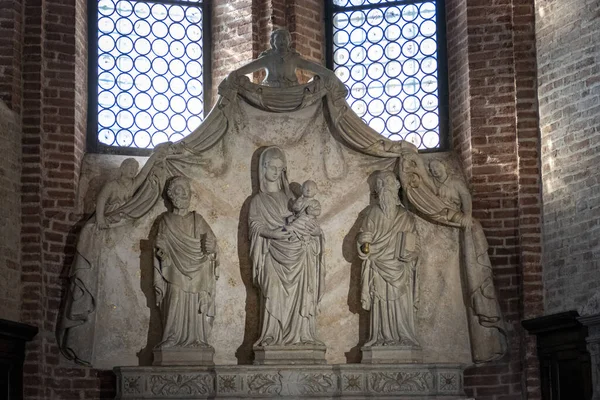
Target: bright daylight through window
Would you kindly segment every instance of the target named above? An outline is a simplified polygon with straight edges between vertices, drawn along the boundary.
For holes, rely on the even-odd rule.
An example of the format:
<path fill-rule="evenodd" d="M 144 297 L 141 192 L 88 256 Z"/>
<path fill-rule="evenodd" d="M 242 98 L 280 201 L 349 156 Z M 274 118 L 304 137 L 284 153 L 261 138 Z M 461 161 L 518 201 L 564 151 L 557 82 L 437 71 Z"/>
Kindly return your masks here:
<path fill-rule="evenodd" d="M 407 140 L 422 149 L 438 149 L 442 147 L 445 133 L 445 99 L 443 86 L 444 76 L 441 68 L 439 43 L 440 31 L 438 1 L 336 0 L 331 7 L 329 32 L 332 36 L 333 49 L 330 64 L 339 78 L 345 83 L 349 91 L 347 100 L 355 112 L 376 131 L 393 140 Z"/>
<path fill-rule="evenodd" d="M 163 142 L 179 140 L 193 131 L 200 123 L 204 115 L 205 48 L 203 38 L 204 6 L 200 0 L 192 1 L 177 0 L 151 1 L 98 0 L 97 8 L 97 104 L 91 103 L 90 115 L 96 115 L 97 119 L 89 127 L 96 132 L 97 149 L 131 148 L 150 149 Z"/>

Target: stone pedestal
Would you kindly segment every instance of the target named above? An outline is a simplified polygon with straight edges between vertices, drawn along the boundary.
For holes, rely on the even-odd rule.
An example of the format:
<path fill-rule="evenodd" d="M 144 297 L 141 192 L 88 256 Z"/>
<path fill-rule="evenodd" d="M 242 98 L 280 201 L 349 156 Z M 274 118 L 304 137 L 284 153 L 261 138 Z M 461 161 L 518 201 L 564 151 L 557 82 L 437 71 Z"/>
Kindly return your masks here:
<path fill-rule="evenodd" d="M 153 365 L 158 366 L 192 366 L 196 365 L 201 366 L 214 366 L 213 357 L 215 351 L 213 347 L 191 347 L 189 348 L 171 348 L 154 350 L 154 358 Z"/>
<path fill-rule="evenodd" d="M 390 364 L 413 363 L 418 363 L 422 362 L 422 348 L 415 346 L 370 346 L 370 347 L 361 347 L 362 357 L 361 363 L 366 364 Z"/>
<path fill-rule="evenodd" d="M 118 367 L 114 369 L 117 379 L 117 399 L 141 400 L 156 399 L 166 400 L 207 399 L 253 399 L 278 398 L 303 399 L 310 398 L 333 399 L 366 399 L 423 400 L 427 399 L 446 400 L 466 400 L 463 388 L 463 365 L 453 364 L 390 364 L 386 365 L 340 364 L 336 365 L 233 365 L 209 367 L 196 366 L 145 367 Z"/>
<path fill-rule="evenodd" d="M 292 345 L 288 346 L 254 346 L 253 348 L 255 355 L 254 365 L 287 365 L 306 364 L 313 365 L 326 363 L 325 352 L 326 354 L 326 346 L 312 345 Z"/>
<path fill-rule="evenodd" d="M 593 393 L 592 400 L 600 400 L 600 313 L 592 315 L 579 317 L 578 319 L 582 324 L 588 328 L 588 337 L 586 338 L 587 348 L 591 357 L 591 368 L 593 387 Z"/>

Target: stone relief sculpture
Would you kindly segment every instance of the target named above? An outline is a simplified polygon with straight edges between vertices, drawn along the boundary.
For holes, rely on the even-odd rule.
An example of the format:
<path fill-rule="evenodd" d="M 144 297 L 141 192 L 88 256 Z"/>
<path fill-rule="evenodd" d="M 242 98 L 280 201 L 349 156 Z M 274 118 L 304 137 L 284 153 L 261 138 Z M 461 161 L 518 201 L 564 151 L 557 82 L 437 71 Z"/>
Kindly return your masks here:
<path fill-rule="evenodd" d="M 116 232 L 123 225 L 147 214 L 160 198 L 167 178 L 177 176 L 195 177 L 204 166 L 215 162 L 213 149 L 226 141 L 260 146 L 271 141 L 266 138 L 251 142 L 242 140 L 236 121 L 249 122 L 249 115 L 242 115 L 242 107 L 275 113 L 290 112 L 314 106 L 329 136 L 343 150 L 351 149 L 373 169 L 391 169 L 395 163 L 402 187 L 408 200 L 424 218 L 436 223 L 461 229 L 461 240 L 465 256 L 461 266 L 467 278 L 464 285 L 473 357 L 474 362 L 483 362 L 499 358 L 506 349 L 503 324 L 493 286 L 491 265 L 487 256 L 487 242 L 479 224 L 470 217 L 467 201 L 457 192 L 460 203 L 429 174 L 415 146 L 405 141 L 393 142 L 379 135 L 357 116 L 345 100 L 347 89 L 330 70 L 304 59 L 290 48 L 289 32 L 277 29 L 272 36 L 272 48 L 256 60 L 231 73 L 219 87 L 219 98 L 214 108 L 194 132 L 164 152 L 160 147 L 155 150 L 153 165 L 148 161 L 150 169 L 140 186 L 120 197 L 110 187 L 99 199 L 104 221 L 93 225 L 93 232 Z M 260 291 L 261 309 L 260 336 L 254 347 L 259 363 L 281 363 L 296 362 L 298 353 L 306 363 L 324 362 L 325 346 L 320 342 L 316 328 L 316 316 L 324 291 L 324 237 L 317 221 L 321 206 L 312 193 L 317 187 L 305 181 L 306 193 L 296 200 L 288 187 L 286 156 L 281 148 L 271 147 L 262 152 L 259 162 L 259 191 L 251 200 L 249 220 L 250 247 L 253 281 Z M 419 356 L 413 309 L 418 300 L 416 259 L 418 255 L 418 239 L 411 245 L 408 217 L 399 225 L 406 226 L 389 241 L 401 242 L 393 267 L 412 272 L 394 280 L 390 275 L 387 282 L 373 265 L 363 270 L 380 274 L 381 279 L 376 281 L 363 280 L 367 288 L 375 288 L 378 295 L 388 285 L 395 304 L 389 304 L 367 292 L 365 305 L 371 308 L 372 317 L 381 315 L 383 307 L 392 310 L 397 323 L 395 335 L 381 318 L 371 323 L 376 327 L 365 351 L 373 362 L 379 362 L 399 346 L 405 360 L 416 361 Z M 101 255 L 109 254 L 113 245 L 82 232 L 78 245 L 78 256 L 71 273 L 77 279 L 67 301 L 83 305 L 70 312 L 59 330 L 61 347 L 67 356 L 80 362 L 90 359 L 93 324 L 89 316 L 95 309 L 95 280 L 83 277 L 85 273 L 98 270 Z M 378 237 L 374 227 L 366 226 L 364 232 L 373 231 L 373 238 L 362 236 L 359 251 L 366 263 L 377 263 Z M 173 304 L 166 293 L 175 287 L 156 269 L 163 288 L 160 303 L 166 315 Z M 298 84 L 296 69 L 306 69 L 318 75 L 306 84 Z M 268 72 L 263 84 L 254 84 L 244 75 L 262 69 Z M 169 251 L 156 252 L 159 267 L 166 265 Z M 210 253 L 206 242 L 201 242 L 202 252 Z M 194 316 L 198 318 L 210 317 L 208 311 Z M 405 210 L 395 204 L 398 215 Z M 457 185 L 449 181 L 445 184 L 455 189 Z M 329 180 L 333 186 L 345 182 Z M 89 353 L 80 354 L 77 345 Z M 171 212 L 173 222 L 179 215 Z M 170 239 L 182 239 L 174 233 Z M 199 335 L 211 324 L 205 324 Z M 187 225 L 176 229 L 192 229 Z"/>
<path fill-rule="evenodd" d="M 168 183 L 167 194 L 173 208 L 172 212 L 163 213 L 159 218 L 158 232 L 155 245 L 154 287 L 157 304 L 160 308 L 163 326 L 162 340 L 155 348 L 155 364 L 165 365 L 184 362 L 188 364 L 212 363 L 213 348 L 208 344 L 215 314 L 215 292 L 218 275 L 218 258 L 216 238 L 210 227 L 200 214 L 189 210 L 192 193 L 189 180 L 184 177 L 175 177 Z"/>
<path fill-rule="evenodd" d="M 409 200 L 427 219 L 450 226 L 461 228 L 461 240 L 463 251 L 463 259 L 465 283 L 465 296 L 473 361 L 479 363 L 492 361 L 502 357 L 506 351 L 506 330 L 495 291 L 492 269 L 488 254 L 488 244 L 482 227 L 471 215 L 471 195 L 462 181 L 449 176 L 447 169 L 443 162 L 434 159 L 429 165 L 430 175 L 426 171 L 423 161 L 416 152 L 404 151 L 400 171 L 401 181 L 406 182 L 405 191 Z"/>
<path fill-rule="evenodd" d="M 399 196 L 400 184 L 395 174 L 390 171 L 377 171 L 375 181 L 378 204 L 369 206 L 357 240 L 359 257 L 363 260 L 361 276 L 361 302 L 363 309 L 370 311 L 369 336 L 363 348 L 363 362 L 398 362 L 413 361 L 414 353 L 420 348 L 416 332 L 414 316 L 418 300 L 416 267 L 419 251 L 419 241 L 413 216 L 400 202 Z M 384 351 L 373 352 L 373 348 L 387 346 Z"/>
<path fill-rule="evenodd" d="M 294 50 L 290 47 L 291 41 L 291 36 L 289 31 L 285 29 L 277 29 L 272 32 L 270 40 L 271 49 L 261 53 L 257 59 L 232 72 L 228 78 L 235 80 L 238 76 L 247 74 L 264 69 L 267 73 L 261 85 L 281 88 L 285 88 L 299 85 L 296 73 L 296 69 L 304 69 L 325 76 L 333 75 L 333 72 L 318 64 L 302 57 Z"/>
<path fill-rule="evenodd" d="M 292 213 L 288 208 L 293 197 L 288 184 L 286 156 L 279 147 L 269 147 L 261 154 L 258 167 L 259 191 L 251 200 L 249 213 L 250 249 L 254 284 L 260 289 L 261 309 L 261 336 L 255 344 L 255 352 L 263 352 L 271 346 L 283 346 L 302 345 L 322 347 L 324 357 L 324 344 L 318 339 L 316 325 L 317 307 L 324 293 L 324 281 L 325 269 L 323 257 L 322 232 L 316 223 L 299 218 L 288 224 Z"/>
<path fill-rule="evenodd" d="M 134 158 L 125 159 L 121 164 L 119 170 L 119 177 L 106 183 L 99 192 L 94 213 L 83 227 L 79 237 L 75 258 L 69 272 L 69 286 L 57 327 L 57 341 L 64 356 L 80 364 L 88 365 L 92 355 L 93 329 L 93 314 L 96 308 L 98 270 L 102 265 L 102 256 L 101 245 L 105 243 L 110 230 L 115 229 L 140 216 L 139 210 L 144 200 L 136 200 L 135 196 L 144 182 L 156 180 L 156 171 L 149 177 L 151 171 L 155 165 L 162 163 L 169 150 L 170 143 L 156 148 L 154 153 L 138 174 L 139 164 Z"/>

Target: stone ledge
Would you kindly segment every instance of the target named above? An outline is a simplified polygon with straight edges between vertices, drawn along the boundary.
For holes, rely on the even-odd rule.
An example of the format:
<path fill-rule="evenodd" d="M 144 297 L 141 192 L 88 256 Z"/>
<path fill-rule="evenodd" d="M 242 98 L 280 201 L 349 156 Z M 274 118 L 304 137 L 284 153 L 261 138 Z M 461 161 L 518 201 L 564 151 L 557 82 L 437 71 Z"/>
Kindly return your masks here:
<path fill-rule="evenodd" d="M 355 398 L 384 399 L 388 398 L 401 399 L 435 399 L 454 400 L 465 399 L 463 388 L 463 365 L 451 364 L 391 364 L 383 365 L 343 364 L 341 365 L 290 365 L 286 366 L 256 365 L 241 365 L 206 367 L 194 366 L 116 367 L 114 370 L 117 376 L 117 399 L 198 399 L 217 398 L 228 399 L 251 398 Z"/>

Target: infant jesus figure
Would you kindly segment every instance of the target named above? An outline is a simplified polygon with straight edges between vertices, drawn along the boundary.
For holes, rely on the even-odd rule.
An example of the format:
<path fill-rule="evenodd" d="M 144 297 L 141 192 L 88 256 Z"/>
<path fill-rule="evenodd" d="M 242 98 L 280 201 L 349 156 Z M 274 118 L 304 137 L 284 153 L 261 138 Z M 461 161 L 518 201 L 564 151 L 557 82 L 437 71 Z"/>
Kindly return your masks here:
<path fill-rule="evenodd" d="M 288 224 L 292 229 L 295 235 L 302 241 L 310 240 L 310 233 L 320 232 L 320 229 L 316 220 L 316 218 L 321 214 L 321 206 L 318 200 L 313 198 L 317 194 L 318 190 L 316 183 L 311 180 L 306 180 L 302 186 L 302 195 L 295 200 L 292 205 L 292 211 L 295 213 L 288 219 Z"/>

